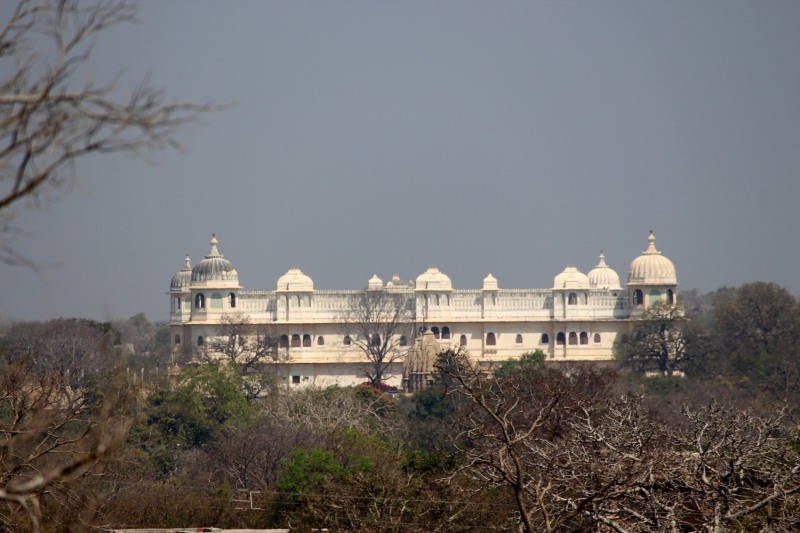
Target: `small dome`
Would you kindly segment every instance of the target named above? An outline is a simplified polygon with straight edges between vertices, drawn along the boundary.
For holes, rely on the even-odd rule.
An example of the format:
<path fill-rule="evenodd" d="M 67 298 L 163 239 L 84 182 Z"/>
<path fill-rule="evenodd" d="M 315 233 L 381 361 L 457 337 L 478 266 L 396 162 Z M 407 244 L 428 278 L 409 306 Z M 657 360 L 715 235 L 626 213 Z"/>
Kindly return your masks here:
<path fill-rule="evenodd" d="M 387 282 L 385 286 L 388 288 L 406 288 L 410 285 L 401 280 L 398 274 L 394 274 L 391 280 Z"/>
<path fill-rule="evenodd" d="M 498 290 L 498 282 L 496 278 L 490 273 L 489 273 L 487 277 L 483 280 L 483 290 Z"/>
<path fill-rule="evenodd" d="M 188 288 L 191 284 L 192 270 L 188 253 L 185 259 L 185 267 L 173 277 L 170 284 L 170 292 L 188 292 Z"/>
<path fill-rule="evenodd" d="M 311 278 L 303 274 L 300 269 L 292 266 L 286 274 L 280 277 L 277 283 L 276 291 L 313 291 L 313 282 Z"/>
<path fill-rule="evenodd" d="M 621 290 L 620 282 L 618 274 L 612 269 L 605 264 L 603 251 L 601 251 L 599 264 L 592 270 L 588 274 L 589 282 L 592 287 L 595 288 L 611 290 Z"/>
<path fill-rule="evenodd" d="M 672 262 L 661 254 L 656 248 L 654 243 L 655 239 L 651 228 L 648 238 L 649 244 L 647 250 L 632 262 L 629 268 L 628 275 L 628 284 L 671 285 L 677 285 L 675 268 Z"/>
<path fill-rule="evenodd" d="M 450 278 L 439 271 L 437 267 L 431 265 L 426 272 L 417 277 L 416 282 L 416 288 L 422 290 L 451 290 L 452 286 Z"/>
<path fill-rule="evenodd" d="M 371 290 L 381 290 L 383 287 L 383 283 L 381 279 L 377 277 L 376 273 L 368 282 L 368 289 Z"/>
<path fill-rule="evenodd" d="M 212 246 L 211 251 L 204 259 L 197 263 L 192 270 L 191 277 L 191 282 L 214 281 L 238 281 L 238 274 L 231 262 L 227 261 L 223 257 L 218 251 L 217 247 L 218 241 L 213 233 L 211 243 Z"/>
<path fill-rule="evenodd" d="M 574 265 L 568 265 L 565 270 L 554 278 L 554 282 L 553 289 L 589 289 L 590 285 L 589 278 L 578 270 Z"/>

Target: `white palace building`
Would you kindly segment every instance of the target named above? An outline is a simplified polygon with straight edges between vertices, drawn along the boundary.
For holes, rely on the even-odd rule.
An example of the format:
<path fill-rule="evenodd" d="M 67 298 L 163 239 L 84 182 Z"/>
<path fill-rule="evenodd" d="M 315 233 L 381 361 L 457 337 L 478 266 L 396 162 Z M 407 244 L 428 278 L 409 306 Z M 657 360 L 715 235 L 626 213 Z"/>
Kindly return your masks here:
<path fill-rule="evenodd" d="M 622 285 L 617 273 L 606 265 L 602 252 L 597 266 L 586 275 L 570 264 L 554 278 L 553 287 L 538 289 L 503 289 L 490 273 L 480 289 L 454 289 L 448 276 L 432 266 L 411 282 L 405 283 L 396 275 L 385 284 L 376 276 L 369 280 L 367 290 L 388 290 L 408 294 L 413 319 L 419 326 L 423 321 L 440 345 L 463 346 L 475 359 L 489 363 L 519 357 L 522 353 L 539 349 L 545 352 L 549 361 L 608 361 L 613 359 L 613 345 L 617 336 L 627 332 L 648 305 L 658 302 L 674 303 L 677 280 L 673 263 L 657 251 L 651 229 L 647 249 L 629 265 L 627 283 Z M 336 383 L 343 385 L 362 383 L 366 380 L 360 372 L 365 360 L 361 352 L 346 344 L 339 318 L 357 290 L 315 290 L 312 279 L 295 267 L 279 278 L 274 290 L 245 291 L 239 284 L 237 270 L 218 251 L 218 240 L 213 236 L 209 255 L 192 267 L 187 255 L 184 268 L 172 278 L 169 294 L 171 303 L 170 326 L 173 348 L 206 346 L 208 338 L 217 335 L 219 320 L 225 313 L 242 312 L 248 316 L 251 324 L 269 325 L 284 336 L 287 362 L 281 364 L 289 383 L 326 385 Z M 388 385 L 401 387 L 403 362 L 399 361 L 392 366 L 385 381 Z"/>

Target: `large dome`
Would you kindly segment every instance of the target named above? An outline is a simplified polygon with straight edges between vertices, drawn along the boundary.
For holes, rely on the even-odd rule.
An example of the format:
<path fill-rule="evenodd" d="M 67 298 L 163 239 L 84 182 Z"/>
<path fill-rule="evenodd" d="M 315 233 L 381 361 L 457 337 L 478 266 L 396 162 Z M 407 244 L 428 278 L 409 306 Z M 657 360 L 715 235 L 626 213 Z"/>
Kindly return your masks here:
<path fill-rule="evenodd" d="M 554 279 L 553 289 L 589 289 L 590 285 L 589 278 L 578 270 L 574 265 L 568 265 L 563 272 L 556 276 Z"/>
<path fill-rule="evenodd" d="M 673 285 L 677 284 L 675 268 L 672 262 L 661 254 L 656 248 L 654 243 L 655 239 L 651 228 L 648 238 L 649 244 L 647 250 L 632 262 L 629 268 L 628 277 L 628 284 Z"/>
<path fill-rule="evenodd" d="M 237 272 L 231 263 L 223 258 L 223 257 L 218 251 L 217 246 L 218 242 L 214 234 L 212 234 L 211 246 L 212 244 L 211 252 L 192 269 L 191 278 L 191 282 L 216 281 L 234 281 L 238 282 L 238 276 Z"/>
<path fill-rule="evenodd" d="M 303 274 L 300 269 L 296 267 L 292 267 L 288 272 L 279 278 L 276 288 L 277 291 L 313 291 L 313 282 L 311 278 Z"/>
<path fill-rule="evenodd" d="M 426 272 L 417 277 L 416 282 L 416 288 L 426 290 L 451 290 L 452 286 L 450 278 L 441 272 L 434 266 L 430 266 Z"/>
<path fill-rule="evenodd" d="M 185 260 L 185 267 L 173 277 L 170 284 L 170 292 L 188 292 L 188 288 L 191 283 L 192 268 L 190 264 L 190 259 L 187 253 Z"/>
<path fill-rule="evenodd" d="M 603 251 L 601 251 L 599 264 L 592 270 L 588 274 L 589 282 L 592 287 L 595 288 L 611 290 L 621 290 L 620 282 L 618 274 L 612 269 L 605 264 Z"/>

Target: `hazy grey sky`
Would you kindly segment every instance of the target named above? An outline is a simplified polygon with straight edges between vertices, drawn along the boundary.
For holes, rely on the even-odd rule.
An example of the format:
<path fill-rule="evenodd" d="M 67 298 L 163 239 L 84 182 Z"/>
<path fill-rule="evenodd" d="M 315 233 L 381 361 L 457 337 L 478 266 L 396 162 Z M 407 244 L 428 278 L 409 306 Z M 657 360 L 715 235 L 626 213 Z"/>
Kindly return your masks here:
<path fill-rule="evenodd" d="M 800 295 L 800 2 L 725 2 L 142 2 L 140 25 L 112 29 L 96 45 L 90 69 L 100 81 L 125 66 L 123 88 L 131 87 L 146 73 L 172 97 L 202 103 L 239 102 L 235 108 L 210 115 L 181 138 L 190 146 L 187 154 L 164 153 L 158 166 L 114 155 L 82 160 L 78 167 L 82 187 L 45 212 L 26 212 L 17 222 L 32 235 L 17 242 L 19 250 L 41 263 L 61 263 L 41 280 L 25 268 L 0 265 L 0 314 L 20 319 L 59 317 L 123 318 L 142 311 L 152 320 L 167 318 L 170 303 L 164 294 L 188 251 L 194 264 L 209 252 L 211 232 L 216 230 L 220 252 L 235 265 L 245 290 L 273 290 L 278 277 L 295 265 L 313 278 L 316 289 L 362 288 L 375 272 L 386 281 L 396 272 L 407 281 L 434 264 L 451 277 L 455 288 L 477 288 L 490 270 L 503 288 L 545 288 L 568 262 L 587 273 L 603 247 L 608 264 L 625 280 L 629 263 L 646 248 L 649 227 L 654 227 L 657 247 L 675 263 L 681 289 L 710 290 L 756 280 L 773 281 Z M 3 4 L 0 13 L 5 21 L 12 6 Z"/>

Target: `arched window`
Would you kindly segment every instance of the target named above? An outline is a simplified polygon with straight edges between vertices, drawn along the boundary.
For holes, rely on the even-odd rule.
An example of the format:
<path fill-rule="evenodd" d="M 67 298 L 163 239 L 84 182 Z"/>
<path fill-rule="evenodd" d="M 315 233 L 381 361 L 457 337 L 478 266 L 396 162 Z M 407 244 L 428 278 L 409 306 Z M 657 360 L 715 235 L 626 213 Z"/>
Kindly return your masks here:
<path fill-rule="evenodd" d="M 450 299 L 449 295 L 445 294 L 444 296 L 443 294 L 443 305 L 448 306 L 450 305 Z"/>
<path fill-rule="evenodd" d="M 643 292 L 639 289 L 638 289 L 634 291 L 634 305 L 643 305 L 644 303 L 644 299 Z"/>
<path fill-rule="evenodd" d="M 295 298 L 295 300 L 297 307 L 301 307 L 302 305 L 301 296 L 299 295 L 298 294 Z"/>
<path fill-rule="evenodd" d="M 523 337 L 521 334 L 517 334 L 516 337 L 516 344 L 522 344 L 523 342 Z"/>
<path fill-rule="evenodd" d="M 442 339 L 450 339 L 451 337 L 450 328 L 446 326 L 445 326 L 443 327 L 442 328 Z"/>
<path fill-rule="evenodd" d="M 405 335 L 401 335 L 399 342 L 399 345 L 402 347 L 406 347 L 407 345 L 407 339 Z"/>
<path fill-rule="evenodd" d="M 293 334 L 291 338 L 291 347 L 293 348 L 302 346 L 301 345 L 301 339 L 299 335 L 300 334 Z"/>
<path fill-rule="evenodd" d="M 596 333 L 594 336 L 594 343 L 600 343 L 601 341 L 601 337 L 599 333 Z"/>
<path fill-rule="evenodd" d="M 491 304 L 492 306 L 496 306 L 496 296 L 497 295 L 493 294 L 491 296 Z"/>
<path fill-rule="evenodd" d="M 200 309 L 206 308 L 205 307 L 205 298 L 203 294 L 202 293 L 198 293 L 195 298 L 195 308 Z"/>
<path fill-rule="evenodd" d="M 432 305 L 434 306 L 438 306 L 439 304 L 439 296 L 435 294 L 433 294 L 432 297 Z"/>
<path fill-rule="evenodd" d="M 322 346 L 324 345 L 324 337 L 322 336 L 318 336 L 317 341 L 317 345 Z"/>
<path fill-rule="evenodd" d="M 583 293 L 583 304 L 588 304 L 588 297 L 586 293 Z"/>
<path fill-rule="evenodd" d="M 284 334 L 280 336 L 279 347 L 280 348 L 288 348 L 289 346 L 289 340 L 288 335 Z"/>
<path fill-rule="evenodd" d="M 231 308 L 235 308 L 236 306 L 236 294 L 234 293 L 229 293 L 228 298 L 229 307 Z"/>
<path fill-rule="evenodd" d="M 370 341 L 370 345 L 374 347 L 380 347 L 381 343 L 381 339 L 379 334 L 373 334 L 371 339 Z"/>
<path fill-rule="evenodd" d="M 565 336 L 564 332 L 559 332 L 558 334 L 557 332 L 556 343 L 558 345 L 564 345 L 565 343 Z"/>
<path fill-rule="evenodd" d="M 577 345 L 578 343 L 578 338 L 576 332 L 570 332 L 569 335 L 569 345 Z"/>
<path fill-rule="evenodd" d="M 180 297 L 176 297 L 174 300 L 174 310 L 180 310 L 180 304 L 181 302 Z"/>
<path fill-rule="evenodd" d="M 549 344 L 549 336 L 547 333 L 543 333 L 545 334 L 542 334 L 540 341 L 541 344 Z"/>
<path fill-rule="evenodd" d="M 222 295 L 219 293 L 212 293 L 210 300 L 210 308 L 215 309 L 223 309 L 223 304 Z"/>
<path fill-rule="evenodd" d="M 669 304 L 673 304 L 675 303 L 674 298 L 674 294 L 672 290 L 670 288 L 667 292 L 667 301 Z"/>
<path fill-rule="evenodd" d="M 583 345 L 587 345 L 588 343 L 588 334 L 585 332 L 581 332 L 580 335 L 580 344 Z"/>
<path fill-rule="evenodd" d="M 570 293 L 569 296 L 568 301 L 568 305 L 577 305 L 578 302 L 576 293 Z"/>
<path fill-rule="evenodd" d="M 180 345 L 181 342 L 180 337 L 179 335 L 175 335 L 175 343 L 176 345 Z"/>
<path fill-rule="evenodd" d="M 303 347 L 311 347 L 311 336 L 307 334 L 306 334 L 304 335 L 303 336 L 302 343 Z"/>
<path fill-rule="evenodd" d="M 350 336 L 344 336 L 343 340 L 343 344 L 346 346 L 352 345 L 351 344 L 351 340 Z"/>
<path fill-rule="evenodd" d="M 491 332 L 487 334 L 486 341 L 486 345 L 491 346 L 495 346 L 496 344 L 496 338 L 494 333 Z"/>
<path fill-rule="evenodd" d="M 202 336 L 199 336 L 197 340 L 197 345 L 199 346 L 203 346 L 204 344 L 204 340 Z"/>
<path fill-rule="evenodd" d="M 437 326 L 433 326 L 432 328 L 431 326 L 431 331 L 433 334 L 434 338 L 439 339 L 440 337 L 440 331 L 438 327 Z"/>
<path fill-rule="evenodd" d="M 467 344 L 467 336 L 462 334 L 460 337 L 460 346 L 466 346 Z"/>

